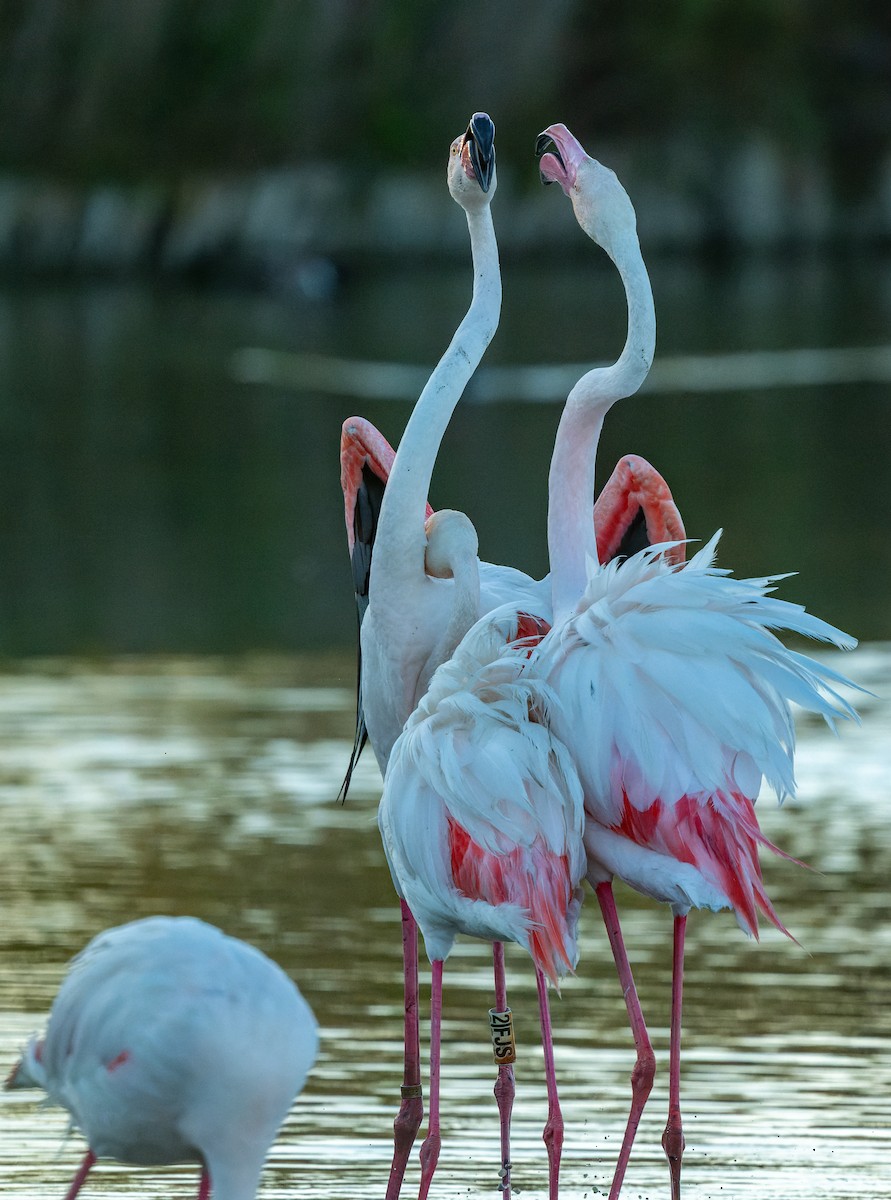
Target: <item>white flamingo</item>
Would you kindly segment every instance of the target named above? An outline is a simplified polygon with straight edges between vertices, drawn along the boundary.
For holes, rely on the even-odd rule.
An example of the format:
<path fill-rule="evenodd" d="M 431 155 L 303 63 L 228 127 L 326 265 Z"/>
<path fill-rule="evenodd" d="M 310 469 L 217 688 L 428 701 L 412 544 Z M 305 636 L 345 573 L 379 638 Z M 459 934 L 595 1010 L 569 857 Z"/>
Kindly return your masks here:
<path fill-rule="evenodd" d="M 150 917 L 102 932 L 73 960 L 53 1004 L 45 1035 L 31 1039 L 5 1086 L 43 1088 L 52 1101 L 66 1108 L 90 1146 L 65 1200 L 74 1200 L 96 1159 L 106 1157 L 143 1166 L 199 1161 L 202 1172 L 198 1199 L 254 1200 L 266 1154 L 317 1056 L 317 1026 L 311 1010 L 290 978 L 260 951 L 194 918 Z"/>
<path fill-rule="evenodd" d="M 685 565 L 671 561 L 672 545 L 642 550 L 621 565 L 598 565 L 587 497 L 593 486 L 597 443 L 605 414 L 613 403 L 637 390 L 649 370 L 656 342 L 653 297 L 640 251 L 633 206 L 614 173 L 589 157 L 565 125 L 549 127 L 538 140 L 542 177 L 563 187 L 582 229 L 607 252 L 621 274 L 628 302 L 629 326 L 624 352 L 613 366 L 590 371 L 573 387 L 564 410 L 550 471 L 548 529 L 554 615 L 553 628 L 531 655 L 527 670 L 546 679 L 558 699 L 551 709 L 551 730 L 571 751 L 585 792 L 588 877 L 600 902 L 623 985 L 638 1053 L 631 1110 L 610 1196 L 618 1196 L 631 1145 L 653 1079 L 654 1059 L 623 946 L 610 884 L 615 874 L 646 895 L 670 904 L 675 915 L 668 1123 L 662 1140 L 670 1165 L 672 1198 L 679 1200 L 683 1142 L 679 1083 L 683 950 L 686 915 L 691 907 L 732 909 L 744 930 L 757 936 L 757 911 L 783 929 L 764 891 L 758 859 L 759 845 L 773 848 L 760 831 L 753 806 L 763 777 L 781 798 L 794 791 L 792 702 L 823 716 L 829 724 L 856 714 L 835 688 L 849 682 L 828 667 L 784 647 L 772 631 L 783 628 L 848 649 L 855 640 L 794 605 L 771 597 L 773 579 L 735 580 L 713 565 L 717 535 Z"/>
<path fill-rule="evenodd" d="M 576 932 L 585 867 L 582 794 L 570 755 L 547 729 L 551 695 L 544 681 L 522 673 L 525 654 L 541 635 L 510 606 L 485 616 L 464 637 L 451 660 L 440 666 L 392 750 L 379 811 L 379 824 L 391 872 L 419 924 L 432 965 L 429 1129 L 421 1151 L 422 1173 L 419 1200 L 425 1200 L 440 1151 L 439 1087 L 443 965 L 459 932 L 501 944 L 513 940 L 528 950 L 536 969 L 548 1096 L 548 1118 L 544 1133 L 549 1159 L 549 1196 L 557 1200 L 563 1125 L 557 1095 L 547 988 L 577 964 Z M 463 514 L 441 514 L 429 544 L 450 563 L 456 583 L 454 620 L 457 628 L 475 611 L 479 589 L 474 528 Z M 502 1113 L 502 1190 L 510 1194 L 509 1111 Z"/>
<path fill-rule="evenodd" d="M 427 496 L 437 453 L 451 415 L 496 330 L 500 316 L 501 278 L 490 207 L 497 185 L 493 123 L 486 113 L 475 113 L 466 130 L 450 147 L 447 176 L 450 194 L 466 213 L 474 268 L 471 305 L 415 405 L 393 461 L 374 527 L 374 553 L 367 565 L 367 602 L 360 629 L 361 669 L 359 688 L 359 719 L 354 757 L 361 748 L 361 723 L 363 719 L 383 776 L 390 750 L 428 684 L 435 667 L 450 656 L 464 630 L 449 623 L 455 586 L 446 565 L 437 575 L 427 568 Z M 401 896 L 405 988 L 404 1069 L 401 1105 L 394 1124 L 394 1151 L 386 1200 L 398 1197 L 408 1157 L 423 1115 L 418 1018 L 417 927 L 408 905 Z M 481 603 L 487 611 L 513 594 L 546 594 L 546 590 L 515 569 L 487 566 L 482 569 Z"/>

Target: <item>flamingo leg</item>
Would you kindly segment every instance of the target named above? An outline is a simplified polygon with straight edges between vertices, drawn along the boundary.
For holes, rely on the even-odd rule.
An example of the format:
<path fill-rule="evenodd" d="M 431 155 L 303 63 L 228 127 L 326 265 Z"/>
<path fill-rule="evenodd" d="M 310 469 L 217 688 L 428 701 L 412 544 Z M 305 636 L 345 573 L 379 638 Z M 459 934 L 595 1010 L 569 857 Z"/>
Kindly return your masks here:
<path fill-rule="evenodd" d="M 618 1200 L 632 1147 L 646 1102 L 652 1089 L 655 1073 L 655 1057 L 641 1009 L 637 992 L 622 935 L 611 882 L 601 882 L 595 889 L 622 988 L 631 1029 L 637 1053 L 637 1059 L 631 1077 L 632 1101 L 624 1136 L 609 1195 L 609 1200 Z"/>
<path fill-rule="evenodd" d="M 421 1173 L 419 1200 L 426 1200 L 441 1148 L 440 1119 L 440 1073 L 443 961 L 437 960 L 431 964 L 430 1067 L 429 1092 L 429 1114 L 428 1131 L 420 1151 Z"/>
<path fill-rule="evenodd" d="M 671 1200 L 681 1200 L 680 1181 L 682 1156 L 685 1146 L 680 1107 L 680 1064 L 684 947 L 686 916 L 674 916 L 673 969 L 670 1046 L 669 1110 L 667 1124 L 661 1141 L 669 1162 L 671 1185 Z"/>
<path fill-rule="evenodd" d="M 546 979 L 541 969 L 536 969 L 536 973 L 548 1100 L 548 1117 L 543 1134 L 543 1139 L 547 1148 L 549 1163 L 549 1200 L 558 1200 L 559 1170 L 564 1134 L 564 1124 L 557 1093 L 552 1034 Z"/>
<path fill-rule="evenodd" d="M 514 1070 L 512 1064 L 499 1064 L 494 1093 L 500 1114 L 501 1146 L 501 1166 L 499 1172 L 499 1190 L 505 1195 L 509 1195 L 511 1190 L 510 1173 L 511 1169 L 510 1152 L 510 1124 L 515 1092 Z M 500 1013 L 507 1009 L 504 944 L 496 941 L 493 945 L 493 962 L 495 982 L 495 1006 Z"/>
<path fill-rule="evenodd" d="M 394 1122 L 394 1149 L 385 1200 L 398 1200 L 409 1156 L 423 1117 L 423 1098 L 420 1075 L 419 1019 L 418 1008 L 418 950 L 417 925 L 406 903 L 403 899 L 401 905 L 404 970 L 404 1075 L 400 1108 Z"/>
<path fill-rule="evenodd" d="M 73 1200 L 78 1194 L 92 1167 L 97 1160 L 96 1156 L 92 1150 L 88 1150 L 74 1178 L 66 1195 L 65 1200 Z"/>
<path fill-rule="evenodd" d="M 198 1193 L 197 1200 L 209 1200 L 211 1192 L 211 1180 L 208 1172 L 205 1168 L 201 1174 Z"/>

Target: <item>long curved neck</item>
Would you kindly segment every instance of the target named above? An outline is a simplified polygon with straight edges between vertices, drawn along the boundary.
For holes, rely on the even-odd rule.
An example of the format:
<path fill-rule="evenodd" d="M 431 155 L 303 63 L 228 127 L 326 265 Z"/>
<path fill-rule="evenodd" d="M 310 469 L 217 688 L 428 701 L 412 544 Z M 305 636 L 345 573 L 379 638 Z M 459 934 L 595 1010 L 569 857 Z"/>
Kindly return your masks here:
<path fill-rule="evenodd" d="M 383 498 L 372 563 L 370 589 L 372 599 L 384 589 L 401 589 L 406 583 L 423 577 L 424 563 L 426 502 L 437 453 L 452 413 L 497 329 L 501 305 L 501 280 L 497 247 L 489 205 L 467 212 L 474 273 L 472 300 L 469 309 L 419 397 L 401 439 Z"/>
<path fill-rule="evenodd" d="M 592 513 L 597 449 L 605 415 L 614 402 L 637 391 L 649 371 L 655 349 L 655 312 L 652 291 L 635 232 L 631 229 L 612 255 L 623 282 L 629 314 L 628 333 L 621 356 L 610 368 L 594 368 L 576 383 L 569 395 L 558 427 L 549 475 L 548 542 L 555 621 L 566 617 L 575 608 L 587 586 L 588 562 L 597 563 L 596 539 Z"/>
<path fill-rule="evenodd" d="M 451 659 L 458 645 L 479 616 L 480 590 L 479 559 L 475 556 L 464 556 L 453 559 L 451 571 L 454 582 L 450 615 L 440 638 L 429 657 L 430 673 L 441 663 Z"/>

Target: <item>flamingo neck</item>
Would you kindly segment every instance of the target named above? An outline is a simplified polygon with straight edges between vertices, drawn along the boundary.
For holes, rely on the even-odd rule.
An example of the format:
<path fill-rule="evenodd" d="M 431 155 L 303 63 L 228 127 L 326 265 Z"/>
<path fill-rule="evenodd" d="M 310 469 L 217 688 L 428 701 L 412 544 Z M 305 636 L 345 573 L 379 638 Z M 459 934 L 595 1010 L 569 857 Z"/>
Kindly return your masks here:
<path fill-rule="evenodd" d="M 611 367 L 590 370 L 576 383 L 569 395 L 558 428 L 549 476 L 548 540 L 555 622 L 572 613 L 587 588 L 589 564 L 597 564 L 596 537 L 592 514 L 597 449 L 606 413 L 617 400 L 635 393 L 646 378 L 655 352 L 655 312 L 652 291 L 636 233 L 633 229 L 614 248 L 611 256 L 619 271 L 625 291 L 629 317 L 626 343 L 618 360 Z"/>
<path fill-rule="evenodd" d="M 214 1160 L 202 1174 L 201 1187 L 206 1179 L 209 1183 L 209 1194 L 216 1200 L 255 1200 L 259 1186 L 265 1155 L 258 1156 L 254 1147 L 236 1138 L 237 1150 L 216 1150 L 212 1156 Z M 199 1190 L 199 1200 L 203 1194 Z"/>
<path fill-rule="evenodd" d="M 452 603 L 447 623 L 436 646 L 430 655 L 425 673 L 427 678 L 422 681 L 425 690 L 430 677 L 437 666 L 451 658 L 466 633 L 477 620 L 479 613 L 480 593 L 479 561 L 476 556 L 470 557 L 463 556 L 453 561 L 451 570 L 454 583 L 452 594 Z"/>
<path fill-rule="evenodd" d="M 473 267 L 473 292 L 470 307 L 419 397 L 401 439 L 384 494 L 371 569 L 370 592 L 399 588 L 424 577 L 424 561 L 426 504 L 436 457 L 449 421 L 460 398 L 497 329 L 501 304 L 501 281 L 497 247 L 490 209 L 486 207 L 466 212 L 470 235 Z"/>

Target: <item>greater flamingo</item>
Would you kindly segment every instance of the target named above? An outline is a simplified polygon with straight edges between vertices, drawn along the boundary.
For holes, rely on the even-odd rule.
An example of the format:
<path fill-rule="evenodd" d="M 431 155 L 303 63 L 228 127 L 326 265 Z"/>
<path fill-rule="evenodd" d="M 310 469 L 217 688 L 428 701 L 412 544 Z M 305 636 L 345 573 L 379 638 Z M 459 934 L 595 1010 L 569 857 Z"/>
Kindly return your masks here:
<path fill-rule="evenodd" d="M 453 582 L 433 577 L 425 570 L 427 495 L 440 443 L 456 405 L 498 326 L 501 303 L 501 282 L 496 241 L 490 206 L 497 187 L 493 123 L 486 114 L 476 113 L 465 132 L 450 147 L 447 177 L 451 196 L 464 209 L 469 228 L 474 275 L 471 305 L 414 407 L 393 460 L 381 502 L 368 581 L 368 602 L 361 628 L 363 704 L 369 737 L 383 774 L 391 748 L 425 689 L 434 670 L 455 648 L 443 638 L 452 604 Z M 517 597 L 535 609 L 547 596 L 547 589 L 515 568 L 481 565 L 481 607 L 484 612 Z"/>
<path fill-rule="evenodd" d="M 497 186 L 493 123 L 486 113 L 475 113 L 466 130 L 450 147 L 447 176 L 450 194 L 465 212 L 470 236 L 474 275 L 471 305 L 415 405 L 392 463 L 374 529 L 374 552 L 368 568 L 367 602 L 360 630 L 361 664 L 358 707 L 381 770 L 385 775 L 389 753 L 406 720 L 425 691 L 435 667 L 450 656 L 463 630 L 448 622 L 453 606 L 454 580 L 436 576 L 425 567 L 427 496 L 438 449 L 454 408 L 497 328 L 501 303 L 501 279 L 490 205 Z M 401 896 L 405 987 L 405 1058 L 401 1105 L 394 1124 L 395 1144 L 386 1200 L 398 1197 L 407 1160 L 423 1115 L 417 1006 L 417 927 L 409 907 Z M 541 599 L 548 588 L 512 568 L 487 566 L 481 569 L 480 605 L 485 612 L 513 596 Z M 362 733 L 358 729 L 355 753 L 361 748 Z M 501 967 L 496 955 L 496 977 Z"/>
<path fill-rule="evenodd" d="M 495 189 L 494 125 L 480 112 L 451 147 L 448 172 L 449 191 L 467 213 L 474 267 L 474 286 L 471 306 L 413 410 L 396 455 L 375 428 L 358 417 L 344 423 L 341 448 L 341 469 L 349 546 L 360 622 L 360 667 L 356 736 L 342 791 L 344 795 L 367 732 L 383 774 L 392 744 L 427 685 L 433 669 L 450 655 L 462 630 L 449 623 L 454 583 L 426 568 L 425 548 L 430 511 L 427 495 L 437 451 L 451 415 L 498 322 L 501 295 L 500 273 L 489 204 Z M 627 550 L 643 523 L 650 541 L 683 536 L 683 528 L 665 483 L 646 461 L 630 455 L 623 459 L 597 505 L 603 510 L 601 551 L 607 556 Z M 395 1124 L 395 1146 L 387 1198 L 395 1200 L 422 1114 L 417 1013 L 417 935 L 415 921 L 405 900 L 401 900 L 405 981 L 405 1058 L 402 1100 Z M 513 568 L 481 563 L 479 611 L 480 615 L 509 600 L 547 619 L 551 608 L 548 580 L 535 581 Z M 512 1096 L 512 1071 L 501 1069 L 496 1090 L 503 1127 Z M 495 987 L 500 997 L 504 992 L 502 955 L 495 947 Z"/>
<path fill-rule="evenodd" d="M 620 459 L 593 505 L 598 560 L 603 563 L 628 555 L 647 546 L 670 540 L 682 542 L 685 536 L 683 524 L 667 483 L 653 466 L 641 456 L 630 453 Z M 354 415 L 342 423 L 340 451 L 340 473 L 347 539 L 359 627 L 367 609 L 372 556 L 383 495 L 396 452 L 383 434 L 368 419 Z M 517 580 L 519 597 L 534 595 L 538 608 L 550 614 L 549 578 L 542 580 L 542 595 L 531 593 L 532 579 L 509 568 L 480 562 L 481 578 L 492 580 L 486 591 L 487 600 L 497 607 L 509 594 L 513 580 Z M 345 800 L 353 770 L 368 739 L 361 688 L 362 668 L 360 651 L 357 678 L 357 709 L 354 745 L 339 797 Z M 428 500 L 425 507 L 425 527 L 434 511 Z M 682 544 L 673 553 L 679 560 L 684 554 Z"/>
<path fill-rule="evenodd" d="M 258 950 L 194 918 L 150 917 L 104 931 L 74 958 L 54 1002 L 44 1036 L 32 1038 L 7 1081 L 7 1088 L 38 1087 L 68 1111 L 90 1146 L 65 1200 L 74 1200 L 96 1159 L 108 1157 L 139 1165 L 200 1162 L 199 1199 L 254 1200 L 266 1154 L 316 1057 L 318 1037 L 314 1015 L 293 982 L 278 966 Z"/>
<path fill-rule="evenodd" d="M 553 629 L 532 653 L 527 670 L 545 678 L 558 698 L 551 708 L 551 730 L 571 751 L 584 789 L 589 880 L 598 896 L 626 997 L 638 1058 L 632 1081 L 632 1106 L 609 1197 L 617 1198 L 637 1125 L 653 1080 L 654 1060 L 623 945 L 610 883 L 615 874 L 641 893 L 670 904 L 675 915 L 668 1120 L 662 1142 L 670 1164 L 672 1200 L 679 1200 L 683 1140 L 679 1084 L 683 955 L 686 915 L 691 907 L 730 908 L 745 931 L 757 937 L 758 910 L 784 932 L 763 887 L 758 847 L 774 848 L 761 833 L 753 808 L 763 777 L 781 799 L 794 791 L 792 702 L 823 716 L 831 727 L 837 717 L 857 719 L 853 709 L 834 689 L 850 682 L 827 666 L 785 648 L 772 631 L 782 628 L 849 650 L 856 641 L 795 605 L 769 596 L 774 579 L 735 580 L 714 565 L 717 535 L 685 565 L 671 559 L 680 548 L 670 543 L 643 550 L 621 565 L 598 566 L 587 498 L 593 486 L 596 451 L 604 416 L 613 403 L 637 390 L 649 370 L 656 342 L 653 297 L 640 251 L 633 206 L 614 173 L 589 157 L 565 126 L 557 124 L 542 133 L 537 146 L 543 180 L 560 183 L 583 230 L 606 251 L 621 273 L 628 303 L 629 327 L 624 351 L 613 367 L 594 369 L 579 380 L 566 401 L 550 471 L 548 529 L 554 613 Z"/>
<path fill-rule="evenodd" d="M 548 1118 L 544 1134 L 549 1160 L 549 1196 L 557 1200 L 563 1125 L 557 1097 L 547 988 L 577 964 L 576 932 L 585 866 L 582 795 L 570 755 L 546 728 L 551 696 L 543 680 L 521 675 L 524 656 L 540 635 L 535 622 L 509 606 L 487 615 L 464 636 L 451 660 L 440 666 L 391 753 L 379 811 L 379 824 L 391 872 L 420 926 L 432 967 L 431 999 L 429 1129 L 421 1150 L 422 1173 L 419 1200 L 426 1198 L 440 1151 L 439 1086 L 443 965 L 459 932 L 492 941 L 498 947 L 508 939 L 524 946 L 535 962 L 548 1095 Z M 463 514 L 438 514 L 444 522 L 430 533 L 437 560 L 456 580 L 455 631 L 475 612 L 478 588 L 473 527 Z M 509 1108 L 502 1112 L 502 1190 L 510 1194 Z"/>
<path fill-rule="evenodd" d="M 684 538 L 683 524 L 668 487 L 657 471 L 642 457 L 629 453 L 620 460 L 593 506 L 597 553 L 601 563 L 626 556 L 641 547 Z M 343 423 L 341 442 L 341 480 L 344 497 L 346 528 L 360 628 L 367 603 L 370 568 L 381 501 L 395 454 L 387 439 L 364 417 L 352 417 Z M 403 899 L 402 904 L 406 984 L 406 1048 L 417 1043 L 417 958 L 413 919 Z M 407 1052 L 403 1103 L 396 1125 L 399 1158 L 391 1173 L 390 1200 L 397 1195 L 410 1146 L 422 1118 L 417 1104 L 417 1124 L 410 1134 L 406 1101 L 420 1096 L 420 1084 L 410 1091 L 413 1072 L 420 1069 Z M 499 1063 L 495 1092 L 500 1115 L 502 1159 L 500 1171 L 504 1191 L 510 1188 L 509 1126 L 514 1093 L 513 1069 L 509 1062 Z M 366 740 L 361 683 L 361 654 L 355 740 L 340 796 L 345 797 L 354 768 Z M 493 950 L 496 1012 L 503 1013 L 507 1007 L 503 947 L 496 942 Z M 442 562 L 431 570 L 431 520 L 435 514 L 428 502 L 426 510 L 428 541 L 424 567 L 435 577 L 448 577 L 448 563 Z M 537 629 L 542 633 L 547 627 L 547 618 L 538 618 Z M 481 574 L 500 570 L 482 562 Z M 680 559 L 684 556 L 682 544 L 670 552 Z"/>

